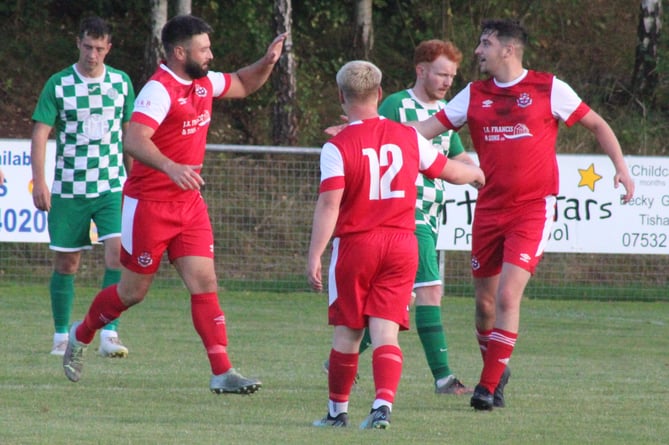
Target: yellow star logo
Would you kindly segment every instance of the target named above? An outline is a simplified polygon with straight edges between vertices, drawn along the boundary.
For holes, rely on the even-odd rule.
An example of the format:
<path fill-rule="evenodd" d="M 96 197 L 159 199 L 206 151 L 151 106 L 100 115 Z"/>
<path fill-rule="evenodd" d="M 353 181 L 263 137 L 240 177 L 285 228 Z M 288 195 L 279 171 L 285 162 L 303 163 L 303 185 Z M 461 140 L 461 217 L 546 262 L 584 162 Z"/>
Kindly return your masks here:
<path fill-rule="evenodd" d="M 595 172 L 594 168 L 594 164 L 592 164 L 586 169 L 577 169 L 581 177 L 580 181 L 578 185 L 579 187 L 586 186 L 590 188 L 590 190 L 594 192 L 595 188 L 595 182 L 603 178 Z"/>

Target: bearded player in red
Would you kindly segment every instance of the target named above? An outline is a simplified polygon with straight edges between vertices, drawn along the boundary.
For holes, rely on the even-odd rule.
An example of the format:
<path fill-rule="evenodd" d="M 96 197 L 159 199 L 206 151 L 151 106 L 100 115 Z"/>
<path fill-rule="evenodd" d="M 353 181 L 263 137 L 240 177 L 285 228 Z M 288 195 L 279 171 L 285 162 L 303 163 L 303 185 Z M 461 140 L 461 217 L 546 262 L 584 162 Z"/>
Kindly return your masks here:
<path fill-rule="evenodd" d="M 120 282 L 101 291 L 94 299 L 83 321 L 72 324 L 63 364 L 66 377 L 75 382 L 81 378 L 85 350 L 97 331 L 130 307 L 144 300 L 165 252 L 182 279 L 191 296 L 191 313 L 193 324 L 204 345 L 211 369 L 210 390 L 216 393 L 251 394 L 261 387 L 260 380 L 244 377 L 233 368 L 227 350 L 228 343 L 225 316 L 219 304 L 214 263 L 214 241 L 207 206 L 200 192 L 204 182 L 201 172 L 214 99 L 247 97 L 266 82 L 281 54 L 286 34 L 278 36 L 258 61 L 233 73 L 213 72 L 208 69 L 213 57 L 209 35 L 213 30 L 203 19 L 189 15 L 180 15 L 169 20 L 164 27 L 161 36 L 166 58 L 139 93 L 125 140 L 125 149 L 135 160 L 123 193 L 121 262 L 123 266 Z"/>
<path fill-rule="evenodd" d="M 571 87 L 551 74 L 524 69 L 522 59 L 528 37 L 526 31 L 516 20 L 488 20 L 483 22 L 479 45 L 475 51 L 482 72 L 491 75 L 487 80 L 472 82 L 453 98 L 442 111 L 425 121 L 412 124 L 427 138 L 468 125 L 474 147 L 488 183 L 478 196 L 472 230 L 472 271 L 474 279 L 476 302 L 476 332 L 484 363 L 479 382 L 469 403 L 477 410 L 489 410 L 505 406 L 504 389 L 510 375 L 508 364 L 518 336 L 520 305 L 524 290 L 542 256 L 554 215 L 559 180 L 555 147 L 560 119 L 569 127 L 578 122 L 594 134 L 602 150 L 611 158 L 615 168 L 614 186 L 623 185 L 626 191 L 621 201 L 628 202 L 634 194 L 634 185 L 617 138 L 605 120 L 580 99 Z"/>

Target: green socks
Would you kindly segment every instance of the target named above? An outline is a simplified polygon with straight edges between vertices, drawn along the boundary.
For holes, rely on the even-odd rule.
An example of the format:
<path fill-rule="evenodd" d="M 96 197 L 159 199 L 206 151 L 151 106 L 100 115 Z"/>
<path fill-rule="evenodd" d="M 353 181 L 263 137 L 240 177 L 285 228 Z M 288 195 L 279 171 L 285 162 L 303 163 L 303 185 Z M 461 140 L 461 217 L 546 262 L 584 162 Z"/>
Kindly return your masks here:
<path fill-rule="evenodd" d="M 69 333 L 69 327 L 70 317 L 72 310 L 74 298 L 74 274 L 61 274 L 54 271 L 52 274 L 50 284 L 50 294 L 55 333 Z"/>
<path fill-rule="evenodd" d="M 441 306 L 415 306 L 415 318 L 416 328 L 426 356 L 427 361 L 435 381 L 448 376 L 452 374 L 448 362 L 448 347 L 441 317 Z"/>
<path fill-rule="evenodd" d="M 106 268 L 104 273 L 102 285 L 102 289 L 109 287 L 109 286 L 117 283 L 120 281 L 121 273 L 120 269 L 110 269 Z"/>
<path fill-rule="evenodd" d="M 369 328 L 366 328 L 364 332 L 363 338 L 360 345 L 359 350 L 360 355 L 362 353 L 372 345 L 371 338 L 369 330 Z"/>
<path fill-rule="evenodd" d="M 70 318 L 72 311 L 74 298 L 75 294 L 74 289 L 75 274 L 61 274 L 55 271 L 52 274 L 50 284 L 50 293 L 52 312 L 55 332 L 64 334 L 69 332 Z M 116 283 L 120 280 L 121 271 L 117 269 L 105 269 L 103 280 L 102 289 Z M 103 328 L 109 330 L 116 331 L 118 323 L 118 318 Z"/>

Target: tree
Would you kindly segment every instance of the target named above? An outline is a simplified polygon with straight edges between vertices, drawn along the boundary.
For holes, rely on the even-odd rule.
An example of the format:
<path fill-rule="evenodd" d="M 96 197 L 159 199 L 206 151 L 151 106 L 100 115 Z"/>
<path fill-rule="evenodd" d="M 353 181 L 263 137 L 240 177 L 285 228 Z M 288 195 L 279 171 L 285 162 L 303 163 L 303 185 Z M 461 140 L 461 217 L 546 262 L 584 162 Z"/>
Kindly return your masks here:
<path fill-rule="evenodd" d="M 356 0 L 355 5 L 355 30 L 353 46 L 356 57 L 367 60 L 369 59 L 373 48 L 374 40 L 372 17 L 372 12 L 373 0 Z"/>
<path fill-rule="evenodd" d="M 292 42 L 292 7 L 291 0 L 275 0 L 274 13 L 277 34 L 287 32 L 288 36 L 284 44 L 284 52 L 280 59 L 272 81 L 277 96 L 273 108 L 272 140 L 274 145 L 297 145 L 297 137 L 296 92 L 295 61 Z"/>
<path fill-rule="evenodd" d="M 177 0 L 176 3 L 176 15 L 187 15 L 191 14 L 192 10 L 192 4 L 191 0 Z"/>
<path fill-rule="evenodd" d="M 643 102 L 647 100 L 653 103 L 655 98 L 655 93 L 659 80 L 659 74 L 657 70 L 658 60 L 658 47 L 662 22 L 661 18 L 662 14 L 662 7 L 661 0 L 641 0 L 637 34 L 638 40 L 632 81 L 630 89 L 634 97 L 638 98 Z"/>
<path fill-rule="evenodd" d="M 160 62 L 164 57 L 162 50 L 161 35 L 161 31 L 167 20 L 168 16 L 168 0 L 150 0 L 151 8 L 151 33 L 146 45 L 144 62 L 145 62 L 141 81 L 144 82 L 152 75 Z M 173 6 L 176 15 L 184 15 L 191 14 L 192 8 L 192 0 L 175 0 Z"/>
<path fill-rule="evenodd" d="M 146 45 L 145 56 L 145 63 L 141 81 L 144 83 L 154 72 L 159 63 L 163 58 L 161 39 L 161 31 L 167 20 L 168 10 L 168 0 L 150 0 L 151 4 L 151 33 L 148 41 Z"/>

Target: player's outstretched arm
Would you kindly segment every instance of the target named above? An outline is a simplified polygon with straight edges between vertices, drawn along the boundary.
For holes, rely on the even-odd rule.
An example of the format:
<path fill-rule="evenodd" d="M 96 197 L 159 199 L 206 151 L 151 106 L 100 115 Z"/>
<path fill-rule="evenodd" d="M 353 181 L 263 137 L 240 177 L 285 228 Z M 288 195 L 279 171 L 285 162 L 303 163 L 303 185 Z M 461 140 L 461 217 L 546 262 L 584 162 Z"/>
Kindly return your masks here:
<path fill-rule="evenodd" d="M 421 121 L 417 121 L 405 122 L 405 124 L 414 127 L 425 139 L 431 140 L 435 137 L 443 133 L 449 129 L 445 127 L 434 115 L 429 118 L 425 120 Z"/>
<path fill-rule="evenodd" d="M 339 133 L 348 125 L 348 117 L 345 115 L 340 115 L 340 118 L 344 123 L 338 125 L 334 125 L 326 128 L 324 131 L 326 134 L 332 137 L 336 136 Z"/>
<path fill-rule="evenodd" d="M 464 184 L 470 184 L 477 188 L 482 188 L 485 184 L 485 176 L 481 168 L 475 165 L 459 161 L 455 159 L 450 159 L 445 165 L 439 176 L 440 178 L 457 185 Z"/>
<path fill-rule="evenodd" d="M 284 43 L 288 36 L 288 33 L 282 33 L 274 39 L 269 46 L 265 55 L 254 63 L 240 69 L 231 75 L 231 85 L 229 90 L 225 96 L 227 98 L 243 98 L 248 96 L 257 90 L 266 83 L 275 65 L 278 61 L 282 52 Z"/>

